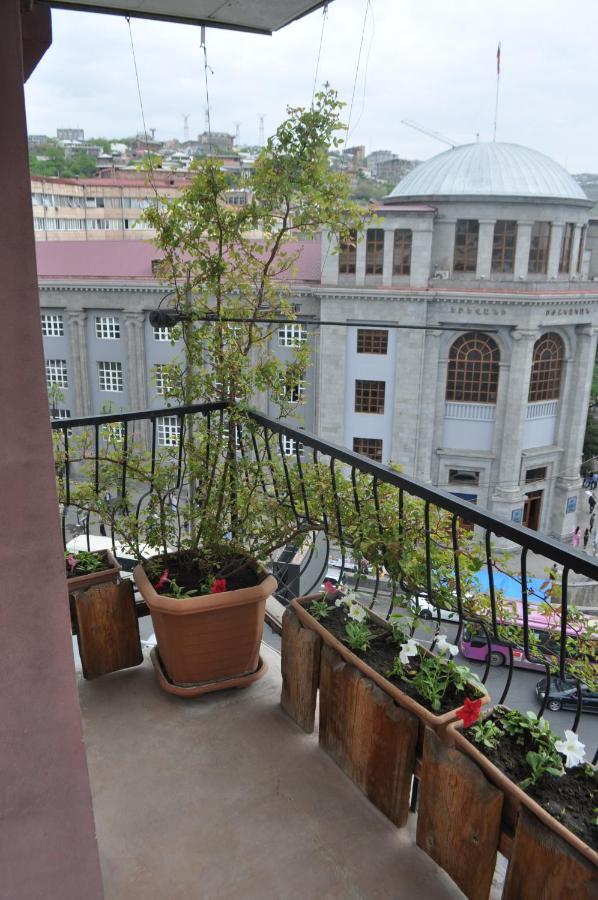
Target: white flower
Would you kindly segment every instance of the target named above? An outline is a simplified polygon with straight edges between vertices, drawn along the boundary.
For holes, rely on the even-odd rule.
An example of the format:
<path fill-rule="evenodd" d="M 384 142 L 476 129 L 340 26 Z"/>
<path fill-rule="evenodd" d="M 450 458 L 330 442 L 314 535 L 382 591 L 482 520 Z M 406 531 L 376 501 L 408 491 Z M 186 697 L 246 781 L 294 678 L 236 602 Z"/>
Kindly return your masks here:
<path fill-rule="evenodd" d="M 366 611 L 361 605 L 355 602 L 351 602 L 349 606 L 348 613 L 349 618 L 354 620 L 358 622 L 361 622 L 365 620 L 367 616 Z"/>
<path fill-rule="evenodd" d="M 447 652 L 454 657 L 458 652 L 458 647 L 447 640 L 447 636 L 443 634 L 439 634 L 436 641 L 436 646 L 439 653 L 443 654 Z"/>
<path fill-rule="evenodd" d="M 565 740 L 555 741 L 555 747 L 558 752 L 566 756 L 565 765 L 568 769 L 574 767 L 582 763 L 585 758 L 585 744 L 579 741 L 577 734 L 570 730 L 564 730 Z"/>
<path fill-rule="evenodd" d="M 418 655 L 418 648 L 416 640 L 412 638 L 405 643 L 401 645 L 401 651 L 399 655 L 400 662 L 404 664 L 408 664 L 409 658 Z"/>

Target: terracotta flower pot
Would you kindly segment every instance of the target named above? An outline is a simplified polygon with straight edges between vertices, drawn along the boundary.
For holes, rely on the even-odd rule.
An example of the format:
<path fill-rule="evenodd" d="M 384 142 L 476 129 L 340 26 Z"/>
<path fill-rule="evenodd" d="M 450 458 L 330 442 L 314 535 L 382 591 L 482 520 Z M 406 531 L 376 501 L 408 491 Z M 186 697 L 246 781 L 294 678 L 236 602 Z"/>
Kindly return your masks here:
<path fill-rule="evenodd" d="M 447 729 L 447 738 L 482 769 L 489 781 L 504 793 L 503 819 L 514 828 L 521 806 L 525 807 L 529 810 L 554 833 L 564 840 L 567 844 L 580 853 L 596 867 L 598 867 L 598 853 L 556 819 L 497 767 L 473 744 L 462 734 L 463 724 L 458 721 L 450 724 Z"/>
<path fill-rule="evenodd" d="M 116 583 L 121 567 L 110 549 L 97 551 L 96 555 L 100 557 L 104 557 L 106 562 L 106 568 L 86 574 L 73 577 L 67 578 L 67 582 L 69 593 L 81 591 L 98 584 L 109 582 Z"/>
<path fill-rule="evenodd" d="M 277 580 L 268 574 L 260 584 L 251 587 L 218 593 L 178 599 L 173 597 L 158 594 L 150 582 L 142 566 L 138 564 L 133 571 L 134 579 L 150 611 L 156 636 L 160 660 L 169 681 L 180 688 L 191 687 L 219 681 L 222 688 L 228 687 L 227 681 L 256 673 L 260 662 L 259 650 L 262 637 L 266 599 L 277 589 Z M 265 670 L 263 666 L 259 668 L 262 675 Z M 172 690 L 183 694 L 185 690 Z"/>
<path fill-rule="evenodd" d="M 398 687 L 370 666 L 330 633 L 323 624 L 309 614 L 306 608 L 312 601 L 321 598 L 321 593 L 307 597 L 294 599 L 290 605 L 293 609 L 304 626 L 311 629 L 321 636 L 323 641 L 338 652 L 342 657 L 357 668 L 375 683 L 401 707 L 412 712 L 424 723 L 434 728 L 442 727 L 455 719 L 456 710 L 451 710 L 438 716 L 406 694 Z M 391 627 L 386 621 L 371 611 L 365 610 L 371 622 L 390 631 Z M 489 702 L 490 698 L 486 691 L 482 689 L 482 705 Z"/>

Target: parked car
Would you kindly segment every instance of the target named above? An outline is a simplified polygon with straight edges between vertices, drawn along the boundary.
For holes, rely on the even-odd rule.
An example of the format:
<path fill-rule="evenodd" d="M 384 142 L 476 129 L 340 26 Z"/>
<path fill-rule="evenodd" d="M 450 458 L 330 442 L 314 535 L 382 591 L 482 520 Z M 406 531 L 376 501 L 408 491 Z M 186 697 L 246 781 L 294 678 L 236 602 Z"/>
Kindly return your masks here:
<path fill-rule="evenodd" d="M 549 697 L 546 704 L 549 710 L 555 711 L 562 709 L 576 709 L 578 697 L 576 682 L 555 677 L 551 679 Z M 583 711 L 593 711 L 598 712 L 598 692 L 591 691 L 588 686 L 581 684 L 581 703 Z M 536 694 L 540 700 L 544 700 L 546 693 L 546 679 L 544 678 L 536 684 Z"/>
<path fill-rule="evenodd" d="M 412 599 L 411 606 L 413 612 L 417 612 L 421 619 L 432 620 L 436 620 L 437 616 L 437 608 L 439 611 L 441 620 L 451 622 L 458 624 L 459 620 L 458 612 L 436 606 L 423 597 L 416 597 Z"/>

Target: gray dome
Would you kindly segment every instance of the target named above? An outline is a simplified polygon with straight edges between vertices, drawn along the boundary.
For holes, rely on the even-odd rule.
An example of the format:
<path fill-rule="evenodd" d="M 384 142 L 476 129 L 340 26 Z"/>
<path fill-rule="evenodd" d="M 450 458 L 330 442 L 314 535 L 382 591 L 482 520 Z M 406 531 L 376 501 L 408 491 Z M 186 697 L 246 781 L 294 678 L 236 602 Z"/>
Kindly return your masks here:
<path fill-rule="evenodd" d="M 458 197 L 473 196 L 534 197 L 574 200 L 588 200 L 581 187 L 563 167 L 542 153 L 516 144 L 489 142 L 479 142 L 453 148 L 425 161 L 409 173 L 392 191 L 388 198 L 428 198 L 444 196 Z"/>

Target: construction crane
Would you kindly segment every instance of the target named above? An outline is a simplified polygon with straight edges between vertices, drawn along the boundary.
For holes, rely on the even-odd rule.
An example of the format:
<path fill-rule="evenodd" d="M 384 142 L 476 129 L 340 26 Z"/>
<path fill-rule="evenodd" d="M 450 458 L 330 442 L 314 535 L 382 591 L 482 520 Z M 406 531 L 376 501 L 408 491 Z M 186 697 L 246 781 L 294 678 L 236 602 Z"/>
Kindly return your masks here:
<path fill-rule="evenodd" d="M 425 134 L 450 146 L 453 148 L 459 145 L 456 142 L 438 133 L 422 127 L 413 122 L 406 120 L 401 120 L 401 123 L 420 132 Z"/>
<path fill-rule="evenodd" d="M 189 124 L 189 120 L 190 114 L 182 114 L 184 122 L 184 140 L 186 143 L 190 141 Z"/>
<path fill-rule="evenodd" d="M 259 114 L 259 146 L 264 146 L 264 124 L 265 114 Z"/>

